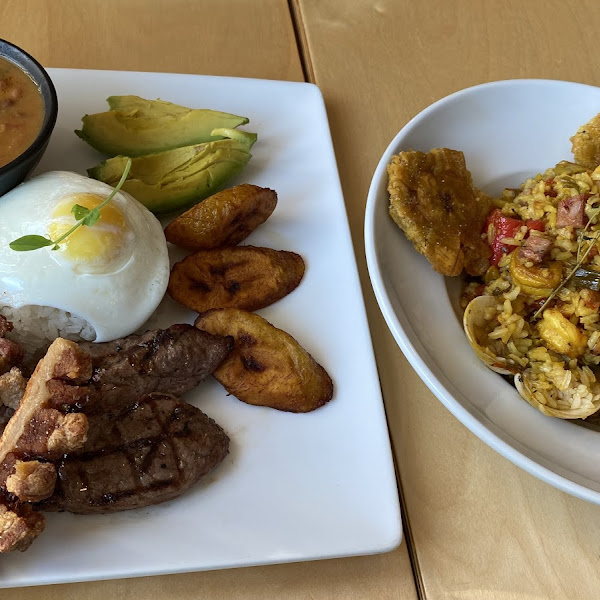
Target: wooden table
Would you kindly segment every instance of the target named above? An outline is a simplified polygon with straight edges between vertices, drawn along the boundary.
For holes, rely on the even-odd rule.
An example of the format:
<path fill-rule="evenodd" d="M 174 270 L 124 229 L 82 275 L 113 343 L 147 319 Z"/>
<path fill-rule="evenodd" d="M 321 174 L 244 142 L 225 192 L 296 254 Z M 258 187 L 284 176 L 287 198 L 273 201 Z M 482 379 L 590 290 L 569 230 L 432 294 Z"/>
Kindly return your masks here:
<path fill-rule="evenodd" d="M 406 121 L 430 103 L 458 89 L 486 81 L 517 77 L 557 78 L 600 85 L 600 64 L 595 58 L 599 5 L 591 0 L 418 0 L 211 0 L 1 0 L 0 5 L 0 36 L 23 46 L 47 66 L 164 71 L 312 81 L 321 87 L 326 101 L 368 311 L 397 463 L 405 515 L 405 541 L 399 549 L 384 555 L 225 571 L 27 589 L 27 599 L 115 598 L 158 599 L 395 599 L 595 599 L 600 597 L 600 508 L 565 495 L 528 475 L 489 449 L 449 414 L 419 380 L 395 344 L 382 319 L 371 290 L 364 258 L 362 229 L 365 201 L 370 177 L 385 146 Z M 3 590 L 1 600 L 23 599 L 23 590 Z"/>

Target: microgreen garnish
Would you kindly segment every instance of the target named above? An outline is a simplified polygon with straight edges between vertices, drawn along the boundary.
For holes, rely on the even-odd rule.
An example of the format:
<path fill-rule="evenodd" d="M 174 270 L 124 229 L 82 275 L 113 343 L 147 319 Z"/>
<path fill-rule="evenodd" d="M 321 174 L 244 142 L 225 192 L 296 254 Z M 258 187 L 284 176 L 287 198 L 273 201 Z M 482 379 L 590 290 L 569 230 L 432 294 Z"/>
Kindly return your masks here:
<path fill-rule="evenodd" d="M 83 220 L 85 216 L 89 213 L 89 209 L 78 204 L 75 204 L 71 209 L 71 211 L 74 215 L 76 220 Z"/>
<path fill-rule="evenodd" d="M 9 244 L 11 249 L 17 251 L 28 251 L 37 249 L 43 247 L 52 245 L 55 243 L 48 238 L 37 235 L 28 235 L 17 239 Z"/>
<path fill-rule="evenodd" d="M 120 180 L 109 196 L 95 208 L 89 209 L 76 203 L 70 210 L 74 215 L 77 223 L 66 232 L 55 240 L 39 235 L 27 235 L 10 242 L 9 247 L 14 251 L 29 251 L 49 246 L 53 246 L 52 250 L 58 250 L 61 243 L 76 230 L 82 226 L 86 226 L 91 227 L 99 220 L 101 209 L 111 201 L 121 188 L 128 176 L 132 163 L 129 157 Z"/>

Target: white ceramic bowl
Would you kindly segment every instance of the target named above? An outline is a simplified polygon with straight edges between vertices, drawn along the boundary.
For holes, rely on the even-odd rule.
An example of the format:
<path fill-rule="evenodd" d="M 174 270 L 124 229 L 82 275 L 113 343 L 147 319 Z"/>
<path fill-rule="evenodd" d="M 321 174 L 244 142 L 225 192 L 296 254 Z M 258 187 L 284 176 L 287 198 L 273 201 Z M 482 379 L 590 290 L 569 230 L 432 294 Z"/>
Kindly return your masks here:
<path fill-rule="evenodd" d="M 410 121 L 396 136 L 383 155 L 374 174 L 368 197 L 365 221 L 365 240 L 367 261 L 372 284 L 383 315 L 399 346 L 419 375 L 437 397 L 458 419 L 487 444 L 525 470 L 556 487 L 586 500 L 600 504 L 600 430 L 545 416 L 525 402 L 508 382 L 485 367 L 476 357 L 464 336 L 458 306 L 461 284 L 458 278 L 446 278 L 434 272 L 424 257 L 418 254 L 389 216 L 386 167 L 394 153 L 409 149 L 427 151 L 436 147 L 447 147 L 463 151 L 475 185 L 488 193 L 498 193 L 505 187 L 516 187 L 526 179 L 564 159 L 572 159 L 570 138 L 579 127 L 600 111 L 600 89 L 576 83 L 544 80 L 510 80 L 481 85 L 458 92 L 433 104 Z"/>

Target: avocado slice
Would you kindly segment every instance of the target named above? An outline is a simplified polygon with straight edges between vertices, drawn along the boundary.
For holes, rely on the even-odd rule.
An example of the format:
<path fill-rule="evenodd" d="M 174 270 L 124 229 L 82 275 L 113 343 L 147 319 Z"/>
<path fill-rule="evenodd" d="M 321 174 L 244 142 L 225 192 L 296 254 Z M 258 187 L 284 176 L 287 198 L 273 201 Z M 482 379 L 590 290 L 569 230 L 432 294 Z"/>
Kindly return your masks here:
<path fill-rule="evenodd" d="M 133 95 L 124 95 L 122 96 L 111 96 L 106 99 L 110 110 L 131 111 L 139 108 L 146 109 L 153 101 L 156 106 L 164 102 L 160 100 L 152 101 Z M 180 108 L 184 110 L 189 110 L 184 107 L 176 105 L 171 105 L 175 109 Z"/>
<path fill-rule="evenodd" d="M 132 195 L 155 214 L 165 214 L 187 208 L 222 189 L 228 180 L 241 172 L 251 157 L 250 150 L 257 138 L 257 134 L 221 128 L 214 134 L 229 137 L 210 142 L 177 148 L 166 151 L 133 158 L 131 169 L 122 189 Z M 114 186 L 119 181 L 128 158 L 124 156 L 117 156 L 106 160 L 87 171 L 89 176 Z"/>
<path fill-rule="evenodd" d="M 215 137 L 210 134 L 217 128 L 234 128 L 249 122 L 248 118 L 227 113 L 205 109 L 191 109 L 161 100 L 148 100 L 135 96 L 111 96 L 108 100 L 110 111 L 83 116 L 81 130 L 74 131 L 78 136 L 100 152 L 113 156 L 119 154 L 135 157 L 167 150 L 173 148 L 198 144 L 203 142 L 214 141 Z"/>

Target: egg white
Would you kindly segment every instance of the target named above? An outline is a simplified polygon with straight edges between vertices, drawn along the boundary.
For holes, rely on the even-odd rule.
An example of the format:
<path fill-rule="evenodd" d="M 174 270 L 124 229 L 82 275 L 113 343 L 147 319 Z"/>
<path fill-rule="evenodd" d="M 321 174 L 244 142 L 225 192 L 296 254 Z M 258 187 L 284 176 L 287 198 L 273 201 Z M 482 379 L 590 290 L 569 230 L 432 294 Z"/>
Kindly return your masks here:
<path fill-rule="evenodd" d="M 70 172 L 55 171 L 43 174 L 20 185 L 0 198 L 0 304 L 14 309 L 26 306 L 48 306 L 69 312 L 87 321 L 95 329 L 97 342 L 107 341 L 128 335 L 136 330 L 149 318 L 165 294 L 169 276 L 169 260 L 166 242 L 161 224 L 153 214 L 129 194 L 122 192 L 117 193 L 111 202 L 120 208 L 133 235 L 133 243 L 129 244 L 128 257 L 117 269 L 102 273 L 81 273 L 77 266 L 64 258 L 62 250 L 55 251 L 48 247 L 26 252 L 10 250 L 9 243 L 24 235 L 47 235 L 53 211 L 65 196 L 81 193 L 92 193 L 107 197 L 114 188 L 101 182 Z"/>

